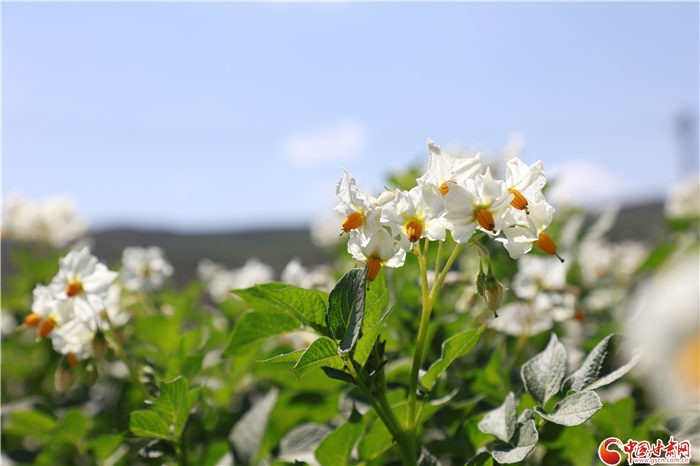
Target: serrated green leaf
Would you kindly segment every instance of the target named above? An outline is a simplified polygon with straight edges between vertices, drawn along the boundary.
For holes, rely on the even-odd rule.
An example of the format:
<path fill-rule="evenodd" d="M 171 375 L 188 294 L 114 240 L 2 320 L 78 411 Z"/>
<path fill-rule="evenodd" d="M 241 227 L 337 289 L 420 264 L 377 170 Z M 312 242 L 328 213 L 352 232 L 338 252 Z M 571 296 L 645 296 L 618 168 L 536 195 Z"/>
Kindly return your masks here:
<path fill-rule="evenodd" d="M 353 413 L 348 421 L 336 429 L 324 439 L 315 451 L 315 455 L 318 461 L 324 466 L 343 466 L 347 465 L 352 449 L 357 441 L 362 435 L 366 428 L 366 419 L 353 409 Z"/>
<path fill-rule="evenodd" d="M 541 407 L 535 407 L 535 412 L 547 420 L 554 423 L 566 426 L 575 426 L 581 424 L 593 416 L 596 412 L 602 408 L 602 404 L 598 395 L 592 391 L 581 391 L 565 398 L 555 405 L 550 414 L 546 413 Z"/>
<path fill-rule="evenodd" d="M 566 373 L 567 361 L 567 356 L 565 347 L 558 341 L 556 334 L 552 333 L 546 349 L 523 364 L 521 368 L 521 376 L 526 390 L 534 400 L 544 406 L 549 399 L 560 391 Z"/>
<path fill-rule="evenodd" d="M 478 329 L 470 330 L 454 336 L 444 341 L 442 345 L 441 357 L 432 364 L 422 378 L 420 383 L 428 390 L 432 389 L 439 376 L 446 370 L 448 366 L 458 358 L 463 356 L 470 352 L 478 342 L 481 335 L 486 327 L 484 326 Z"/>
<path fill-rule="evenodd" d="M 242 315 L 235 326 L 223 351 L 222 356 L 240 355 L 245 353 L 250 350 L 251 346 L 275 336 L 300 330 L 300 326 L 298 320 L 293 316 L 288 313 L 273 310 L 261 311 L 256 310 L 248 312 Z"/>
<path fill-rule="evenodd" d="M 343 369 L 344 365 L 342 357 L 338 352 L 336 343 L 328 337 L 320 337 L 311 344 L 303 353 L 292 370 L 299 379 L 315 368 L 324 365 L 339 369 Z"/>
<path fill-rule="evenodd" d="M 129 428 L 134 435 L 141 437 L 155 438 L 172 441 L 173 440 L 168 423 L 160 416 L 156 412 L 143 410 L 141 411 L 135 411 L 130 414 Z"/>
<path fill-rule="evenodd" d="M 505 464 L 509 464 L 522 461 L 535 447 L 538 441 L 538 434 L 534 420 L 529 420 L 523 426 L 519 428 L 514 437 L 512 444 L 505 444 L 497 445 L 492 452 L 492 456 L 498 463 Z"/>
<path fill-rule="evenodd" d="M 513 392 L 509 392 L 504 401 L 499 407 L 486 413 L 482 420 L 478 423 L 478 427 L 481 432 L 494 435 L 505 442 L 509 442 L 515 432 L 517 425 L 517 421 L 516 417 L 517 413 L 515 400 Z"/>
<path fill-rule="evenodd" d="M 363 323 L 365 307 L 367 267 L 349 270 L 338 282 L 329 295 L 327 315 L 331 334 L 336 341 L 340 341 L 338 349 L 339 353 L 347 353 L 353 348 L 359 336 Z"/>
<path fill-rule="evenodd" d="M 366 331 L 363 330 L 364 334 L 358 341 L 353 355 L 354 361 L 361 367 L 363 368 L 368 359 L 374 345 L 381 332 L 385 320 L 393 310 L 395 306 L 395 302 L 379 319 L 371 328 Z"/>
<path fill-rule="evenodd" d="M 248 305 L 257 311 L 266 315 L 270 312 L 284 312 L 306 325 L 310 326 L 323 335 L 329 335 L 326 319 L 328 295 L 322 291 L 302 289 L 285 284 L 274 282 L 255 286 L 247 289 L 232 291 L 246 301 Z"/>
<path fill-rule="evenodd" d="M 186 357 L 182 363 L 181 368 L 181 374 L 185 379 L 190 380 L 194 378 L 198 374 L 201 369 L 203 359 L 203 355 L 191 355 Z"/>
<path fill-rule="evenodd" d="M 179 441 L 183 429 L 188 417 L 190 408 L 189 401 L 187 397 L 188 385 L 187 380 L 183 378 L 179 378 L 169 383 L 162 383 L 160 396 L 153 403 L 153 410 L 165 420 L 168 424 L 173 426 L 173 439 L 175 442 Z"/>

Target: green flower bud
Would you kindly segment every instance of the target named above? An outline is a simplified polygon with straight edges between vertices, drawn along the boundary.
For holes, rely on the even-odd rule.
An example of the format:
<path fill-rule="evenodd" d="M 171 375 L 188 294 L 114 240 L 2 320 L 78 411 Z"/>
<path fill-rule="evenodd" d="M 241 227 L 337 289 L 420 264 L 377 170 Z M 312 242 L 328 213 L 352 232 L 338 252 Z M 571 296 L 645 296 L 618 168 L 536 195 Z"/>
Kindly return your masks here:
<path fill-rule="evenodd" d="M 76 376 L 74 371 L 69 362 L 64 358 L 59 365 L 56 371 L 55 376 L 55 388 L 59 393 L 63 393 L 67 391 L 72 385 L 75 381 Z"/>
<path fill-rule="evenodd" d="M 98 330 L 93 339 L 91 344 L 90 349 L 91 354 L 94 359 L 100 359 L 104 357 L 107 353 L 107 342 L 103 333 Z"/>
<path fill-rule="evenodd" d="M 491 265 L 489 264 L 488 274 L 486 276 L 484 286 L 484 294 L 483 294 L 487 307 L 494 312 L 495 316 L 498 317 L 495 311 L 501 306 L 502 301 L 505 288 L 501 284 L 492 272 Z"/>
<path fill-rule="evenodd" d="M 479 295 L 483 297 L 484 296 L 484 292 L 486 277 L 480 259 L 479 264 L 479 271 L 476 278 L 476 290 Z"/>

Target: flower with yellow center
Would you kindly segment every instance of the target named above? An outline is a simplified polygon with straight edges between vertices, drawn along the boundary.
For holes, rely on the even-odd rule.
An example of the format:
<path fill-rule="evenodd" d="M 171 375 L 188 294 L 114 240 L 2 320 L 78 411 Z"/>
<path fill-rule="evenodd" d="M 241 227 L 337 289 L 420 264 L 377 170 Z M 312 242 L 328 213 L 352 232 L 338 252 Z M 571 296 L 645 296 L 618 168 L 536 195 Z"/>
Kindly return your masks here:
<path fill-rule="evenodd" d="M 430 154 L 430 158 L 428 171 L 421 177 L 416 180 L 420 186 L 427 186 L 431 185 L 437 187 L 444 197 L 449 191 L 449 182 L 462 182 L 468 179 L 472 179 L 481 172 L 482 154 L 478 153 L 474 158 L 464 158 L 454 157 L 449 154 L 433 141 L 428 138 L 428 147 Z"/>
<path fill-rule="evenodd" d="M 506 238 L 499 238 L 498 241 L 502 242 L 512 258 L 517 259 L 526 253 L 530 251 L 535 244 L 545 253 L 557 256 L 563 263 L 563 259 L 556 253 L 556 245 L 549 235 L 543 231 L 551 224 L 554 215 L 555 209 L 545 202 L 538 204 L 530 205 L 530 212 L 527 216 L 521 211 L 511 211 L 506 214 L 505 221 L 507 225 L 503 230 Z"/>
<path fill-rule="evenodd" d="M 511 205 L 516 209 L 529 213 L 529 206 L 532 204 L 539 204 L 545 201 L 542 193 L 542 189 L 546 183 L 546 179 L 542 163 L 540 160 L 529 167 L 519 159 L 516 158 L 509 161 L 506 168 L 506 183 L 510 193 L 514 195 Z"/>
<path fill-rule="evenodd" d="M 493 179 L 488 167 L 484 175 L 477 175 L 474 180 L 469 179 L 463 184 L 448 182 L 450 188 L 448 193 L 445 197 L 446 214 L 445 219 L 455 241 L 463 243 L 469 240 L 477 227 L 491 235 L 496 235 L 502 229 L 504 216 L 513 197 L 508 191 L 503 181 Z"/>
<path fill-rule="evenodd" d="M 104 302 L 110 285 L 118 276 L 117 272 L 109 271 L 105 265 L 98 262 L 97 258 L 90 254 L 90 249 L 86 247 L 81 250 L 73 250 L 65 257 L 59 260 L 59 272 L 48 286 L 54 298 L 60 301 L 70 301 L 73 306 L 75 315 L 85 321 L 94 320 L 104 308 Z"/>
<path fill-rule="evenodd" d="M 397 190 L 394 200 L 383 207 L 381 215 L 381 223 L 388 226 L 394 225 L 398 226 L 401 233 L 405 235 L 410 243 L 414 243 L 422 238 L 427 237 L 431 240 L 444 240 L 446 236 L 445 222 L 443 218 L 444 208 L 444 202 L 440 192 L 434 185 L 416 186 L 409 191 Z"/>
<path fill-rule="evenodd" d="M 369 234 L 361 230 L 351 237 L 348 243 L 348 252 L 357 260 L 366 262 L 368 267 L 367 280 L 372 281 L 376 278 L 382 266 L 386 266 L 394 268 L 403 266 L 409 245 L 407 240 L 401 235 L 401 240 L 397 241 L 384 229 L 382 228 L 373 234 Z"/>
<path fill-rule="evenodd" d="M 54 328 L 63 324 L 74 318 L 74 314 L 72 306 L 66 304 L 61 301 L 56 299 L 50 289 L 43 285 L 38 284 L 33 291 L 33 296 L 32 311 L 24 320 L 24 327 L 36 327 L 37 337 L 43 338 L 51 334 Z"/>
<path fill-rule="evenodd" d="M 381 228 L 377 207 L 378 200 L 371 197 L 362 192 L 357 189 L 355 179 L 344 169 L 345 174 L 336 184 L 335 192 L 341 202 L 335 209 L 341 213 L 346 217 L 341 226 L 340 234 L 349 233 L 363 227 L 368 229 L 371 234 Z"/>

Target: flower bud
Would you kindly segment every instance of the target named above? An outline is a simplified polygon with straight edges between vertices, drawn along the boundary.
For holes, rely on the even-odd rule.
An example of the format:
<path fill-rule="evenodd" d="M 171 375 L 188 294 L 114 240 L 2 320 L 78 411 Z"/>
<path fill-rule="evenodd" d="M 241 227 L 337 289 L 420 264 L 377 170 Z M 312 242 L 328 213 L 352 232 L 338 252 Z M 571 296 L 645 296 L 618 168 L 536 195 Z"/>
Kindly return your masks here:
<path fill-rule="evenodd" d="M 495 312 L 501 305 L 505 288 L 501 284 L 492 272 L 491 266 L 489 263 L 489 269 L 485 279 L 484 288 L 484 297 L 487 307 L 494 312 L 495 316 L 498 317 L 497 313 Z"/>
<path fill-rule="evenodd" d="M 479 260 L 479 271 L 477 275 L 475 285 L 476 283 L 476 290 L 479 295 L 483 297 L 484 297 L 484 292 L 486 277 L 482 267 L 481 260 Z"/>
<path fill-rule="evenodd" d="M 56 371 L 55 376 L 55 388 L 59 393 L 63 393 L 67 391 L 72 385 L 75 381 L 76 376 L 74 371 L 69 362 L 64 358 L 59 365 Z"/>
<path fill-rule="evenodd" d="M 104 357 L 107 353 L 107 342 L 103 333 L 98 330 L 93 339 L 91 343 L 90 350 L 91 354 L 94 359 L 100 359 Z"/>
<path fill-rule="evenodd" d="M 84 383 L 88 386 L 94 385 L 97 380 L 98 376 L 97 370 L 94 364 L 90 363 L 86 368 L 84 375 Z"/>

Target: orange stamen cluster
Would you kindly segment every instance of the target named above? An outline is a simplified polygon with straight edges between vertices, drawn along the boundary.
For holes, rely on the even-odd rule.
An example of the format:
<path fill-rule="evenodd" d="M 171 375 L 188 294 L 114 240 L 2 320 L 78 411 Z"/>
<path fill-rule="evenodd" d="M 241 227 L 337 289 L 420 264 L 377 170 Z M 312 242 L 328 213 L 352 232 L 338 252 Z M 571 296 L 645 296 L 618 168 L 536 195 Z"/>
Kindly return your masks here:
<path fill-rule="evenodd" d="M 447 194 L 449 192 L 449 188 L 445 181 L 439 187 L 440 190 L 443 196 Z"/>
<path fill-rule="evenodd" d="M 78 282 L 74 282 L 68 284 L 65 289 L 66 294 L 70 297 L 73 297 L 79 294 L 82 290 L 82 285 Z"/>
<path fill-rule="evenodd" d="M 406 233 L 410 243 L 414 243 L 421 239 L 423 228 L 421 222 L 415 220 L 411 220 L 406 227 Z"/>
<path fill-rule="evenodd" d="M 348 216 L 343 222 L 341 235 L 344 233 L 348 233 L 353 230 L 360 227 L 363 223 L 363 219 L 362 215 L 358 212 L 354 212 Z"/>
<path fill-rule="evenodd" d="M 515 208 L 519 210 L 525 210 L 527 213 L 528 200 L 517 190 L 513 188 L 508 191 L 512 194 L 514 194 L 514 198 L 510 204 Z"/>
<path fill-rule="evenodd" d="M 34 327 L 38 326 L 41 320 L 41 317 L 35 313 L 31 313 L 25 317 L 24 322 L 25 326 L 28 327 Z"/>
<path fill-rule="evenodd" d="M 382 266 L 381 262 L 375 259 L 367 259 L 367 281 L 374 281 L 378 274 Z"/>
<path fill-rule="evenodd" d="M 486 230 L 493 232 L 495 232 L 495 222 L 492 213 L 488 210 L 483 210 L 478 212 L 477 216 L 477 220 L 480 226 Z"/>
<path fill-rule="evenodd" d="M 47 318 L 38 326 L 37 333 L 37 337 L 43 338 L 50 334 L 55 327 L 57 323 L 51 318 Z"/>
<path fill-rule="evenodd" d="M 542 232 L 539 236 L 539 238 L 537 242 L 537 246 L 544 252 L 553 256 L 556 252 L 556 245 L 554 242 L 546 233 Z"/>

